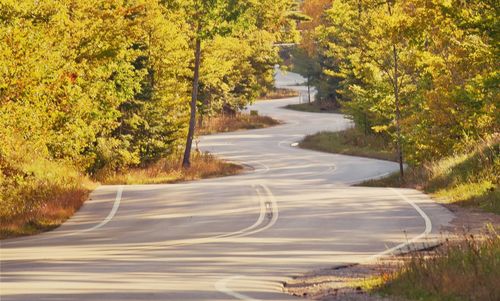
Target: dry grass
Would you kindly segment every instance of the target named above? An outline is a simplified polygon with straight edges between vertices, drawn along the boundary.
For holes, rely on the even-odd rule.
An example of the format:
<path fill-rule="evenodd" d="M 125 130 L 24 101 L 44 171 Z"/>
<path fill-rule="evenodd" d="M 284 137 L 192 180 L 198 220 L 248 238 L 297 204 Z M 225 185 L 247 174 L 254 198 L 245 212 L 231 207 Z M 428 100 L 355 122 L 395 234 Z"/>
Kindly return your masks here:
<path fill-rule="evenodd" d="M 322 132 L 307 136 L 300 142 L 299 146 L 303 148 L 326 152 L 350 155 L 359 156 L 385 160 L 396 161 L 396 155 L 390 146 L 390 141 L 386 138 L 380 135 L 366 135 L 353 128 L 339 132 Z"/>
<path fill-rule="evenodd" d="M 276 88 L 267 92 L 265 95 L 261 96 L 261 99 L 264 100 L 277 99 L 290 98 L 299 96 L 299 92 L 295 90 L 280 88 Z"/>
<path fill-rule="evenodd" d="M 36 234 L 57 228 L 75 213 L 83 204 L 97 184 L 66 166 L 49 163 L 38 167 L 35 175 L 28 176 L 24 181 L 10 184 L 4 181 L 0 191 L 0 202 L 2 206 L 0 212 L 0 239 Z M 180 156 L 173 156 L 144 168 L 138 168 L 111 175 L 104 179 L 100 179 L 103 184 L 138 184 L 171 183 L 214 177 L 234 175 L 240 173 L 243 168 L 238 165 L 222 161 L 209 154 L 193 153 L 192 168 L 182 170 Z"/>
<path fill-rule="evenodd" d="M 181 156 L 173 156 L 169 158 L 163 159 L 147 167 L 132 169 L 112 175 L 102 180 L 103 184 L 149 184 L 172 183 L 208 178 L 234 175 L 239 173 L 244 169 L 241 166 L 220 160 L 208 153 L 199 153 L 197 152 L 193 154 L 191 161 L 191 166 L 188 170 L 181 167 Z"/>
<path fill-rule="evenodd" d="M 87 198 L 90 191 L 95 187 L 94 183 L 65 164 L 56 162 L 45 162 L 41 160 L 28 167 L 28 171 L 17 171 L 13 174 L 7 174 L 7 178 L 4 178 L 0 186 L 0 239 L 35 234 L 56 228 L 73 215 L 81 206 Z"/>
<path fill-rule="evenodd" d="M 500 237 L 490 225 L 490 231 L 485 235 L 478 237 L 471 235 L 466 235 L 458 241 L 447 240 L 444 245 L 432 250 L 424 252 L 412 252 L 396 272 L 382 275 L 382 285 L 372 290 L 385 295 L 402 297 L 412 300 L 439 301 L 443 300 L 454 301 L 468 300 L 487 301 L 493 301 L 500 300 Z"/>
<path fill-rule="evenodd" d="M 497 137 L 478 145 L 475 149 L 467 153 L 448 157 L 443 159 L 407 169 L 404 184 L 399 178 L 398 174 L 394 174 L 386 178 L 367 181 L 360 184 L 361 186 L 390 187 L 404 187 L 420 189 L 432 194 L 439 201 L 445 203 L 452 203 L 467 207 L 473 207 L 498 214 L 500 214 L 500 191 L 499 187 L 500 171 L 500 141 Z"/>
<path fill-rule="evenodd" d="M 234 116 L 222 116 L 212 117 L 205 120 L 202 127 L 197 130 L 197 135 L 205 135 L 224 132 L 230 132 L 239 130 L 243 130 L 263 128 L 272 126 L 280 124 L 280 122 L 270 117 L 266 116 L 243 114 L 240 113 Z"/>
<path fill-rule="evenodd" d="M 90 189 L 81 188 L 77 189 L 62 191 L 53 191 L 53 195 L 49 195 L 48 197 L 40 207 L 28 213 L 18 215 L 14 218 L 4 219 L 0 224 L 0 239 L 36 234 L 54 229 L 61 225 L 77 211 L 88 197 Z"/>

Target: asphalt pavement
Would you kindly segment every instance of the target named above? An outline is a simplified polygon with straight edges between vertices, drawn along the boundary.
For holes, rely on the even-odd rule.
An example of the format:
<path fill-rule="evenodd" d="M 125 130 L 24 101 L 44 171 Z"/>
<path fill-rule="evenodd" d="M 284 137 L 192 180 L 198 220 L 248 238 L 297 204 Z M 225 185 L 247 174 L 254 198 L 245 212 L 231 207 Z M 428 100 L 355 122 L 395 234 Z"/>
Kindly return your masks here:
<path fill-rule="evenodd" d="M 351 121 L 341 114 L 307 113 L 283 109 L 284 105 L 300 101 L 296 97 L 280 100 L 260 101 L 249 108 L 282 121 L 282 125 L 269 128 L 236 132 L 202 137 L 199 143 L 202 150 L 218 154 L 222 158 L 248 166 L 245 173 L 235 176 L 176 184 L 152 185 L 100 186 L 75 216 L 56 230 L 35 236 L 1 241 L 0 299 L 4 301 L 69 300 L 299 300 L 282 292 L 282 283 L 291 277 L 311 270 L 367 261 L 416 245 L 431 243 L 440 237 L 442 227 L 448 225 L 454 215 L 417 190 L 403 189 L 352 187 L 355 183 L 386 175 L 399 169 L 394 162 L 302 150 L 295 145 L 306 135 L 322 131 L 338 131 L 352 126 Z M 299 84 L 304 80 L 296 74 L 278 72 L 276 84 L 303 91 L 307 89 Z"/>

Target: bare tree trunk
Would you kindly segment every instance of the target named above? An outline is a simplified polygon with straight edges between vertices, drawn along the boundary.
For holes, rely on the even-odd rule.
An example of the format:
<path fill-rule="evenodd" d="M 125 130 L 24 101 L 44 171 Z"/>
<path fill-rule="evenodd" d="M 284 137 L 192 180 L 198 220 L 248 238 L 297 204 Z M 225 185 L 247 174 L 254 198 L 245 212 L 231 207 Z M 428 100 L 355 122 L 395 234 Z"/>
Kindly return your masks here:
<path fill-rule="evenodd" d="M 311 103 L 311 99 L 310 84 L 310 75 L 308 75 L 307 83 L 308 95 L 308 102 L 309 104 Z"/>
<path fill-rule="evenodd" d="M 395 45 L 393 45 L 394 67 L 394 88 L 396 119 L 397 144 L 398 162 L 399 160 L 400 175 L 401 181 L 404 182 L 404 174 L 403 157 L 402 144 L 401 129 L 400 122 L 401 116 L 400 103 L 399 94 L 398 71 L 398 60 L 397 49 Z"/>
<path fill-rule="evenodd" d="M 192 95 L 190 105 L 190 116 L 189 127 L 185 150 L 183 160 L 182 166 L 185 168 L 189 168 L 191 164 L 190 161 L 192 143 L 194 136 L 195 129 L 196 123 L 196 109 L 198 93 L 199 79 L 199 75 L 201 52 L 201 41 L 200 37 L 196 37 L 195 54 L 195 58 L 194 75 L 193 82 Z"/>

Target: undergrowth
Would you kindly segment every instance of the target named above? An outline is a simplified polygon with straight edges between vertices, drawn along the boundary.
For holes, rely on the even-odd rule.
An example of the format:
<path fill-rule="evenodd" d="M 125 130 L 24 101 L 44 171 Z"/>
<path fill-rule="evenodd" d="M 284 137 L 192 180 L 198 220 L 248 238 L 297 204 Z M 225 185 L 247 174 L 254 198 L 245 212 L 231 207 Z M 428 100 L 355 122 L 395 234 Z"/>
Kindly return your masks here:
<path fill-rule="evenodd" d="M 442 202 L 457 204 L 463 206 L 479 208 L 493 213 L 500 214 L 500 192 L 499 188 L 500 170 L 500 139 L 496 137 L 477 146 L 469 152 L 426 163 L 420 166 L 411 167 L 406 170 L 405 183 L 401 182 L 398 174 L 394 174 L 386 178 L 367 181 L 361 184 L 362 186 L 403 187 L 417 188 L 431 194 Z"/>
<path fill-rule="evenodd" d="M 75 213 L 87 198 L 89 193 L 95 186 L 93 182 L 67 163 L 40 159 L 29 164 L 25 163 L 19 166 L 8 165 L 6 160 L 2 161 L 0 172 L 0 239 L 23 235 L 30 235 L 56 228 Z"/>
<path fill-rule="evenodd" d="M 382 282 L 371 290 L 386 295 L 403 297 L 412 300 L 439 301 L 493 301 L 500 300 L 500 238 L 491 225 L 487 234 L 478 237 L 471 235 L 467 235 L 456 241 L 447 240 L 442 246 L 429 251 L 412 252 L 396 272 L 381 275 Z"/>
<path fill-rule="evenodd" d="M 315 134 L 306 136 L 300 143 L 299 146 L 306 149 L 349 155 L 360 156 L 378 159 L 396 161 L 396 155 L 391 147 L 389 147 L 389 140 L 378 134 L 372 134 L 366 135 L 353 128 L 338 132 L 322 132 Z"/>
<path fill-rule="evenodd" d="M 279 99 L 295 97 L 299 96 L 299 92 L 295 90 L 282 88 L 273 88 L 264 95 L 260 97 L 262 100 Z"/>
<path fill-rule="evenodd" d="M 242 171 L 242 166 L 223 161 L 208 153 L 202 153 L 196 152 L 192 155 L 191 162 L 191 166 L 188 170 L 181 167 L 181 156 L 173 156 L 161 160 L 144 168 L 134 168 L 126 171 L 113 174 L 101 179 L 102 184 L 149 184 L 172 183 L 207 178 L 234 175 Z"/>

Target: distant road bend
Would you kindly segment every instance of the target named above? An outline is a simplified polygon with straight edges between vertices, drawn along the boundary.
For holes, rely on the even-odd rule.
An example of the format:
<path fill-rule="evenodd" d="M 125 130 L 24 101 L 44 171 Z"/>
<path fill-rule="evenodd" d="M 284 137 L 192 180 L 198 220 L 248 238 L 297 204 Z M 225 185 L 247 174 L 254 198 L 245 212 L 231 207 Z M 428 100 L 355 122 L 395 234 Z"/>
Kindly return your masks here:
<path fill-rule="evenodd" d="M 100 186 L 78 213 L 57 230 L 36 236 L 3 241 L 1 248 L 1 270 L 0 297 L 2 301 L 71 300 L 298 300 L 282 292 L 282 282 L 291 276 L 313 269 L 369 260 L 392 252 L 410 242 L 435 238 L 452 217 L 451 213 L 415 190 L 401 189 L 352 187 L 353 183 L 384 175 L 397 170 L 397 165 L 392 162 L 302 150 L 291 145 L 305 135 L 317 132 L 343 130 L 351 125 L 342 115 L 306 113 L 281 109 L 284 105 L 298 102 L 297 97 L 280 100 L 258 102 L 251 108 L 285 122 L 277 127 L 202 137 L 201 147 L 229 160 L 251 166 L 254 170 L 237 176 L 177 184 L 155 185 Z M 277 84 L 290 86 L 303 81 L 297 75 L 277 73 Z M 304 90 L 300 85 L 293 89 Z"/>

